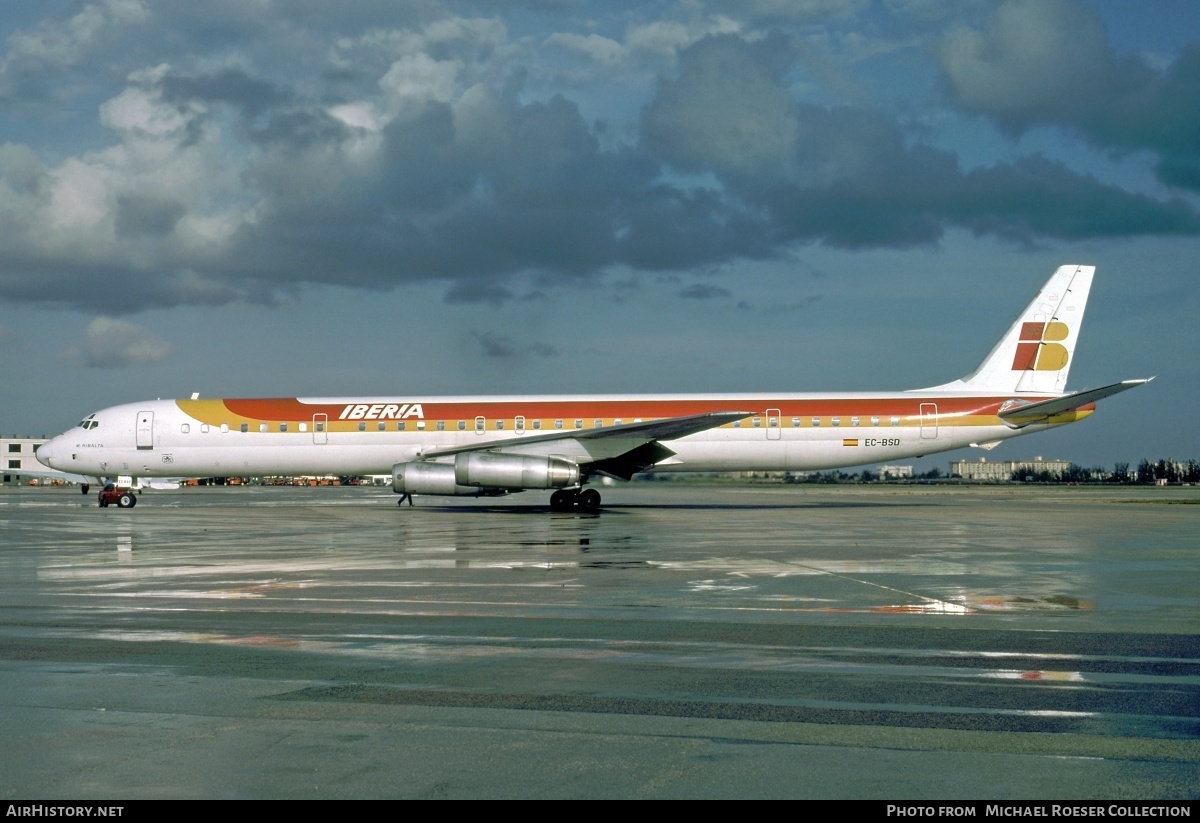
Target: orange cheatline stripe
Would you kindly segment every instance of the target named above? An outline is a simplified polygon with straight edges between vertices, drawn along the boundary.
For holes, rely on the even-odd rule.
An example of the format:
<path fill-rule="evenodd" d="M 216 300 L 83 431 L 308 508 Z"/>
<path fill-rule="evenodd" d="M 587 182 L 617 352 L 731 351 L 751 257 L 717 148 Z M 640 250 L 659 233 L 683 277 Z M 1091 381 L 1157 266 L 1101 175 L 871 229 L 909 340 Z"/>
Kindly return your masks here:
<path fill-rule="evenodd" d="M 512 430 L 512 420 L 519 416 L 526 418 L 526 431 L 533 431 L 533 421 L 542 420 L 542 432 L 555 431 L 552 420 L 563 420 L 563 430 L 574 429 L 574 420 L 582 420 L 585 429 L 593 428 L 596 418 L 611 427 L 618 419 L 623 423 L 742 408 L 752 411 L 756 406 L 781 410 L 779 428 L 812 428 L 812 418 L 820 418 L 822 427 L 830 427 L 835 416 L 843 427 L 851 428 L 856 417 L 861 428 L 884 429 L 891 427 L 891 417 L 899 418 L 900 426 L 915 426 L 921 424 L 920 404 L 937 403 L 939 426 L 996 425 L 998 409 L 1009 397 L 986 398 L 889 398 L 786 400 L 614 400 L 598 401 L 576 400 L 480 401 L 468 400 L 421 404 L 422 418 L 404 418 L 407 430 L 415 430 L 418 419 L 426 421 L 430 431 L 438 420 L 449 421 L 445 430 L 457 430 L 457 420 L 464 420 L 468 431 L 473 431 L 476 416 L 487 419 L 487 431 L 493 431 L 495 420 L 509 421 L 505 430 Z M 178 407 L 193 418 L 211 425 L 249 423 L 311 423 L 315 415 L 325 415 L 330 431 L 356 431 L 360 422 L 366 423 L 369 430 L 376 430 L 377 419 L 338 419 L 349 403 L 306 404 L 294 398 L 232 400 L 177 400 Z M 395 430 L 398 414 L 384 420 L 387 430 Z M 753 420 L 743 420 L 740 427 L 752 428 Z M 791 418 L 798 418 L 800 426 L 790 426 Z M 404 401 L 378 405 L 405 406 Z M 874 417 L 880 418 L 878 427 L 870 424 Z M 1086 415 L 1092 409 L 1085 407 L 1077 412 Z"/>

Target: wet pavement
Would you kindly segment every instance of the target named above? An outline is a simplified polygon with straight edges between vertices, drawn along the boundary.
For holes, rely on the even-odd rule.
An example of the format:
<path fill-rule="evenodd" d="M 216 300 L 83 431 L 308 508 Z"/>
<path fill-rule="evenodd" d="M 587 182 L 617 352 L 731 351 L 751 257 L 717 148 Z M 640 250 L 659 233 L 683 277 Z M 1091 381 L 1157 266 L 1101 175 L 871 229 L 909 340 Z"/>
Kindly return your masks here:
<path fill-rule="evenodd" d="M 401 509 L 387 488 L 235 488 L 145 492 L 136 509 L 104 509 L 70 489 L 0 489 L 0 795 L 7 799 L 466 797 L 746 797 L 936 799 L 1178 799 L 1200 797 L 1200 489 L 839 486 L 739 486 L 640 482 L 606 489 L 600 515 L 551 513 L 541 492 L 492 501 L 422 499 Z"/>

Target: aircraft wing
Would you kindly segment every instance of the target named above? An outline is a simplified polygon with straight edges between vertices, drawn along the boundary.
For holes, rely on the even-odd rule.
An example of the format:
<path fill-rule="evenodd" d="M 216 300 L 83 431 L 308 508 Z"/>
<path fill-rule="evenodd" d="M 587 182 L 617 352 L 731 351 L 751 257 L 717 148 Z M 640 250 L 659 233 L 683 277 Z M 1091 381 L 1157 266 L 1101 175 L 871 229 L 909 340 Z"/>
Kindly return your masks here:
<path fill-rule="evenodd" d="M 1005 421 L 1026 424 L 1052 416 L 1076 409 L 1082 406 L 1144 384 L 1154 379 L 1152 378 L 1128 380 L 1095 389 L 1081 391 L 1053 399 L 1003 408 L 999 411 L 998 416 Z"/>
<path fill-rule="evenodd" d="M 573 429 L 538 435 L 522 435 L 463 446 L 431 449 L 418 455 L 423 459 L 432 459 L 470 452 L 484 451 L 497 453 L 531 455 L 553 455 L 570 459 L 591 471 L 626 479 L 675 453 L 661 443 L 703 431 L 756 414 L 744 411 L 720 411 L 701 414 L 639 422 L 589 429 Z"/>

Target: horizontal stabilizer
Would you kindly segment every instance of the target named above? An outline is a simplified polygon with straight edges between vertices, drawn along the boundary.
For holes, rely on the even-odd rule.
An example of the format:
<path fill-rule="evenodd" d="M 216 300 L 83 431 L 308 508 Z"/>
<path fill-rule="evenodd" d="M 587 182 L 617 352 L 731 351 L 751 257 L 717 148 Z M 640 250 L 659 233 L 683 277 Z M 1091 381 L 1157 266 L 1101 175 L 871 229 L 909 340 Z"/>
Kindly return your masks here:
<path fill-rule="evenodd" d="M 1088 404 L 1149 382 L 1155 378 L 1128 380 L 1095 389 L 1082 391 L 1044 401 L 1015 405 L 1001 410 L 998 414 L 1001 419 L 1008 421 L 1018 420 L 1022 422 L 1032 422 L 1031 418 L 1040 419 L 1074 410 Z"/>

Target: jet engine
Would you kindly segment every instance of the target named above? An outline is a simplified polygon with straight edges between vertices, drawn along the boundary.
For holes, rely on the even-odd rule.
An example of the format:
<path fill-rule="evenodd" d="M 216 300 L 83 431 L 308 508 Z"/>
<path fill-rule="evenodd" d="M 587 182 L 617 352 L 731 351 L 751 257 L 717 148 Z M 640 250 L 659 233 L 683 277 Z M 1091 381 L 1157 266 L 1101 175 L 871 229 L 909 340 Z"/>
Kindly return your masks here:
<path fill-rule="evenodd" d="M 457 484 L 464 485 L 519 489 L 538 489 L 561 488 L 578 484 L 580 479 L 579 465 L 558 457 L 510 455 L 481 452 L 469 452 L 457 455 L 454 465 L 454 477 Z"/>
<path fill-rule="evenodd" d="M 410 462 L 395 465 L 392 470 L 393 486 L 394 491 L 399 494 L 467 495 L 476 496 L 482 491 L 477 487 L 457 485 L 455 479 L 455 465 L 447 463 Z"/>
<path fill-rule="evenodd" d="M 401 494 L 409 493 L 442 495 L 472 496 L 509 490 L 561 488 L 577 485 L 580 481 L 579 465 L 563 458 L 543 456 L 527 456 L 472 452 L 458 455 L 453 463 L 413 462 L 395 464 L 392 472 L 394 492 Z"/>

